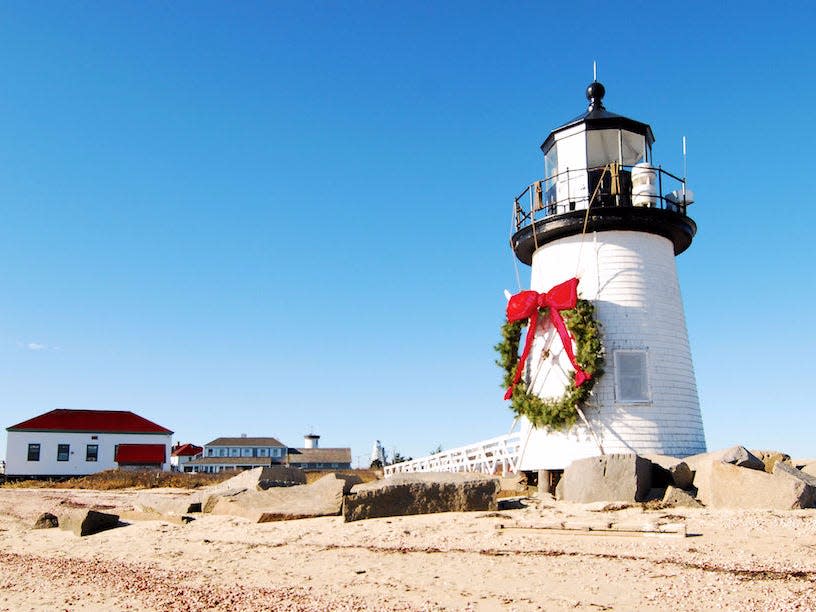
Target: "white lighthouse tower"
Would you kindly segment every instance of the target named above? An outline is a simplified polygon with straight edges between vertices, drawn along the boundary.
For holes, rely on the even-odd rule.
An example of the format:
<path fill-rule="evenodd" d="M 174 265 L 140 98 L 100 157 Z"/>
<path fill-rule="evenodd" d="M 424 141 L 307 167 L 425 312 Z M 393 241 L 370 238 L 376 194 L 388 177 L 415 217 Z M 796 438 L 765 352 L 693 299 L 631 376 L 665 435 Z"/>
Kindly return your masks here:
<path fill-rule="evenodd" d="M 579 278 L 578 295 L 594 304 L 596 320 L 600 323 L 605 353 L 604 373 L 596 382 L 590 400 L 581 408 L 582 418 L 575 427 L 563 432 L 537 428 L 521 417 L 522 446 L 521 470 L 559 470 L 575 459 L 602 454 L 628 452 L 684 456 L 705 451 L 705 438 L 674 257 L 690 247 L 697 226 L 686 212 L 693 199 L 683 179 L 653 164 L 651 148 L 655 138 L 649 125 L 607 111 L 602 103 L 606 88 L 596 80 L 587 87 L 588 111 L 550 133 L 541 146 L 545 159 L 545 179 L 531 184 L 515 201 L 511 246 L 520 261 L 531 266 L 531 289 L 542 293 L 569 279 Z M 546 321 L 539 324 L 523 377 L 529 390 L 542 398 L 558 398 L 564 393 L 572 367 L 556 331 Z"/>

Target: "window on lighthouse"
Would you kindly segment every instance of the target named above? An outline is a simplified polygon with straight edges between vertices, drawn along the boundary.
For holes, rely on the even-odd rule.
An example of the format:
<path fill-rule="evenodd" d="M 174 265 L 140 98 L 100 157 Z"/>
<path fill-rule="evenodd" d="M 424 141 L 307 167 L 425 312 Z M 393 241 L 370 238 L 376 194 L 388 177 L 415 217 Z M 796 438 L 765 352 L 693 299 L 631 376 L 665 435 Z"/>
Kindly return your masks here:
<path fill-rule="evenodd" d="M 587 132 L 587 166 L 591 168 L 603 166 L 611 162 L 617 162 L 625 166 L 633 165 L 646 160 L 648 153 L 645 136 L 623 130 L 607 130 L 594 130 Z"/>
<path fill-rule="evenodd" d="M 646 351 L 638 350 L 619 350 L 614 353 L 616 401 L 630 403 L 650 402 L 647 373 L 647 360 Z"/>

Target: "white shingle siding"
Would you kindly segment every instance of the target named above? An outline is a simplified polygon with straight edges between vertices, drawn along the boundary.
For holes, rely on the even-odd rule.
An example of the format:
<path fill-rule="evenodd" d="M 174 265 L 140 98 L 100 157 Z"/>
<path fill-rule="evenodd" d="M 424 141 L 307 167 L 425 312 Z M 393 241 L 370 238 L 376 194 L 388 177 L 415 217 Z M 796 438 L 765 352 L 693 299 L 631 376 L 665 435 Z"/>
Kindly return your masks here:
<path fill-rule="evenodd" d="M 594 302 L 606 352 L 605 373 L 594 386 L 593 406 L 586 409 L 587 416 L 606 453 L 624 452 L 655 453 L 683 456 L 705 451 L 705 438 L 672 244 L 669 240 L 649 233 L 626 231 L 606 231 L 586 235 L 581 247 L 581 236 L 566 237 L 541 247 L 533 254 L 531 288 L 543 292 L 576 275 L 580 278 L 579 296 Z M 581 425 L 566 433 L 550 434 L 533 428 L 523 419 L 522 428 L 528 437 L 521 469 L 561 469 L 577 458 L 599 454 L 599 448 L 591 432 Z M 646 403 L 624 403 L 615 400 L 614 350 L 646 350 L 650 401 Z M 539 371 L 532 388 L 542 396 L 561 396 L 567 376 L 558 368 L 570 370 L 560 351 L 560 341 L 552 342 L 550 362 L 541 363 L 541 350 L 548 340 L 538 336 L 531 352 L 528 373 Z"/>
<path fill-rule="evenodd" d="M 6 473 L 10 476 L 78 476 L 90 474 L 119 467 L 114 460 L 115 446 L 121 444 L 164 444 L 166 461 L 161 468 L 168 471 L 171 448 L 171 433 L 163 434 L 147 434 L 34 431 L 9 431 L 7 435 L 7 464 Z M 28 446 L 31 442 L 40 444 L 40 461 L 27 461 Z M 69 461 L 57 461 L 58 444 L 70 444 Z M 86 461 L 86 446 L 90 444 L 98 444 L 98 456 L 95 462 Z"/>

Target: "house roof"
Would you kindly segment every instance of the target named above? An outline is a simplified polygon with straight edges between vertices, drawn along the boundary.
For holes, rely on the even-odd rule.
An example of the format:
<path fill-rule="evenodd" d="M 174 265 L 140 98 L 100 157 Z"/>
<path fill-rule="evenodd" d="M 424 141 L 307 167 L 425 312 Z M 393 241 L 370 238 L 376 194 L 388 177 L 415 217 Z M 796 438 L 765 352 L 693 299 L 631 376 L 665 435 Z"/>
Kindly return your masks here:
<path fill-rule="evenodd" d="M 351 448 L 290 448 L 288 455 L 288 463 L 292 465 L 321 463 L 351 463 Z"/>
<path fill-rule="evenodd" d="M 153 464 L 164 463 L 166 459 L 166 448 L 164 444 L 119 444 L 116 449 L 115 456 L 115 461 L 120 464 Z"/>
<path fill-rule="evenodd" d="M 129 411 L 56 409 L 9 427 L 6 431 L 47 431 L 70 432 L 167 434 L 172 434 L 172 431 Z"/>
<path fill-rule="evenodd" d="M 275 438 L 271 437 L 220 437 L 206 444 L 205 446 L 224 446 L 239 447 L 243 446 L 262 447 L 284 447 L 286 446 Z"/>
<path fill-rule="evenodd" d="M 190 443 L 186 443 L 176 448 L 171 452 L 171 456 L 194 456 L 199 454 L 203 452 L 203 447 L 198 446 Z"/>

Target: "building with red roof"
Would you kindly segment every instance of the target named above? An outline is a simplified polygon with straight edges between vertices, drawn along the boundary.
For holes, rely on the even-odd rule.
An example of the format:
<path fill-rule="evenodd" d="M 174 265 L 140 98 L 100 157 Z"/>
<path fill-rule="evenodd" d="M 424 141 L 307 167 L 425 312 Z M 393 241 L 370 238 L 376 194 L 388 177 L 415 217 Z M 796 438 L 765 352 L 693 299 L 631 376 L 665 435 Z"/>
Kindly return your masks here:
<path fill-rule="evenodd" d="M 191 443 L 178 444 L 173 447 L 170 460 L 172 469 L 177 471 L 192 472 L 193 470 L 191 466 L 185 466 L 185 464 L 193 460 L 201 458 L 204 448 Z"/>
<path fill-rule="evenodd" d="M 7 428 L 6 476 L 11 477 L 55 477 L 80 476 L 115 468 L 147 468 L 169 470 L 172 431 L 130 411 L 55 409 Z"/>

